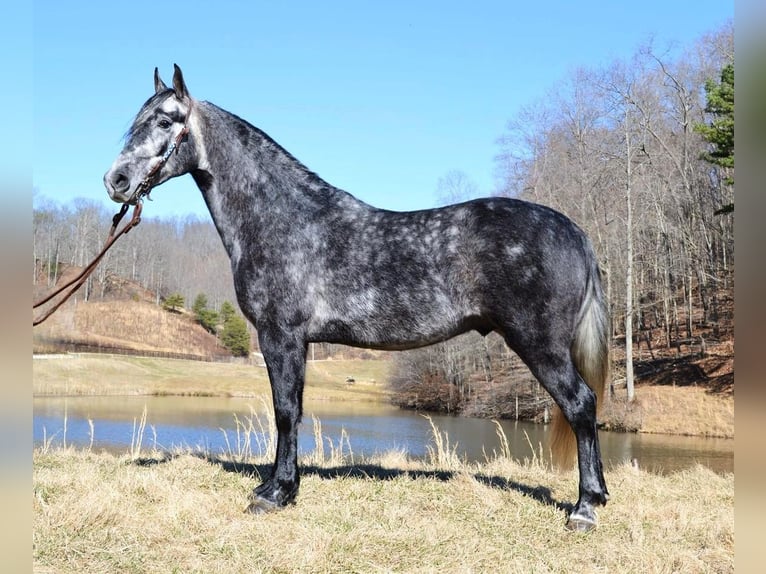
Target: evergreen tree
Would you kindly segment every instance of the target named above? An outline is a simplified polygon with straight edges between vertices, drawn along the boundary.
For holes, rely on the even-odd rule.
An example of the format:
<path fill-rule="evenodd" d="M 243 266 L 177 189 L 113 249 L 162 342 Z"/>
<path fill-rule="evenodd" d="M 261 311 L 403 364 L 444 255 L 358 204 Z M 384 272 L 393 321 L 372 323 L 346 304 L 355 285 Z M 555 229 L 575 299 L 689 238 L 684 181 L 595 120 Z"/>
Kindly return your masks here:
<path fill-rule="evenodd" d="M 203 293 L 199 293 L 196 297 L 192 306 L 192 310 L 196 317 L 201 311 L 207 309 L 208 303 L 207 296 Z"/>
<path fill-rule="evenodd" d="M 178 313 L 183 309 L 185 301 L 183 295 L 177 292 L 171 294 L 163 300 L 162 305 L 163 309 L 167 311 Z"/>
<path fill-rule="evenodd" d="M 217 325 L 219 321 L 218 313 L 207 307 L 207 296 L 200 292 L 195 299 L 192 310 L 198 323 L 209 332 L 215 334 L 217 330 Z"/>
<path fill-rule="evenodd" d="M 223 345 L 236 356 L 248 356 L 250 351 L 250 337 L 245 320 L 240 315 L 232 314 L 227 319 L 224 324 L 220 338 Z"/>
<path fill-rule="evenodd" d="M 694 127 L 712 146 L 712 150 L 703 154 L 704 159 L 715 165 L 732 170 L 734 166 L 734 64 L 729 64 L 722 69 L 720 83 L 710 80 L 706 82 L 707 105 L 705 111 L 714 116 L 710 124 L 698 124 Z M 724 213 L 733 212 L 734 204 L 730 203 L 719 210 L 715 213 Z M 729 175 L 724 181 L 729 185 L 733 185 L 733 178 Z"/>
<path fill-rule="evenodd" d="M 236 315 L 236 310 L 233 304 L 228 301 L 224 301 L 220 309 L 219 313 L 221 321 L 225 323 L 231 316 Z"/>

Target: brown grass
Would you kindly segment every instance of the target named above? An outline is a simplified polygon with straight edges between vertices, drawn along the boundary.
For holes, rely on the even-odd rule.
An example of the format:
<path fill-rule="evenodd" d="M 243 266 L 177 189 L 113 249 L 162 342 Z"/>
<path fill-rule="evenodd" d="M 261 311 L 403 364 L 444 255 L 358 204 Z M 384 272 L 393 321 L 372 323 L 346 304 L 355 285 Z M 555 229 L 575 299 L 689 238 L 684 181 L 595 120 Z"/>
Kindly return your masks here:
<path fill-rule="evenodd" d="M 33 348 L 35 352 L 51 352 L 67 346 L 76 345 L 123 349 L 134 351 L 174 353 L 204 357 L 229 355 L 214 336 L 195 323 L 188 313 L 174 313 L 166 311 L 156 304 L 145 301 L 101 301 L 68 303 L 43 323 L 33 329 Z"/>
<path fill-rule="evenodd" d="M 353 464 L 335 455 L 329 459 L 313 454 L 306 458 L 298 504 L 266 516 L 244 515 L 248 494 L 268 468 L 266 459 L 225 460 L 181 452 L 169 456 L 146 452 L 140 458 L 66 449 L 34 451 L 33 498 L 34 519 L 33 550 L 35 571 L 60 573 L 219 572 L 517 572 L 734 572 L 734 475 L 721 476 L 701 467 L 662 477 L 623 466 L 606 473 L 613 500 L 599 512 L 600 528 L 584 536 L 563 529 L 569 503 L 577 497 L 575 473 L 556 474 L 536 462 L 520 465 L 500 455 L 482 464 L 464 464 L 450 456 L 448 443 L 426 463 L 414 463 L 398 452 Z"/>
<path fill-rule="evenodd" d="M 639 388 L 638 393 L 642 406 L 643 415 L 641 431 L 651 433 L 681 434 L 716 437 L 734 438 L 734 398 L 732 394 L 722 395 L 712 394 L 704 388 L 696 387 L 683 387 L 671 388 L 659 386 L 650 386 Z"/>
<path fill-rule="evenodd" d="M 268 377 L 265 367 L 239 363 L 215 363 L 175 359 L 134 357 L 116 355 L 78 354 L 51 358 L 37 358 L 33 360 L 33 394 L 38 395 L 169 395 L 247 397 L 270 395 Z M 383 401 L 387 395 L 385 381 L 389 366 L 389 362 L 377 360 L 333 360 L 308 363 L 305 398 L 316 400 Z M 351 377 L 355 381 L 352 385 L 345 381 Z"/>
<path fill-rule="evenodd" d="M 628 403 L 621 397 L 607 402 L 599 417 L 607 429 L 620 431 L 728 438 L 734 438 L 734 398 L 732 393 L 712 393 L 702 387 L 688 386 L 682 387 L 643 385 L 636 389 L 634 403 Z"/>

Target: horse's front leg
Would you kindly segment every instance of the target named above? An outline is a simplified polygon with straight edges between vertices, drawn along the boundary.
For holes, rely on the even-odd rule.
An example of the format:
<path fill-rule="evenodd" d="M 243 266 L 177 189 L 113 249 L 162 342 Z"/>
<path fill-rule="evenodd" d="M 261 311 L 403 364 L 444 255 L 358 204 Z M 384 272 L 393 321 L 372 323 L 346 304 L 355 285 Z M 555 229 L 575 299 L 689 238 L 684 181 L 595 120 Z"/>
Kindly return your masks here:
<path fill-rule="evenodd" d="M 271 476 L 253 491 L 247 511 L 256 514 L 279 509 L 294 501 L 299 489 L 299 476 L 297 464 L 297 441 L 298 427 L 302 414 L 302 397 L 305 373 L 306 342 L 299 334 L 276 327 L 258 329 L 259 342 L 267 367 L 271 386 L 277 434 L 276 457 Z"/>

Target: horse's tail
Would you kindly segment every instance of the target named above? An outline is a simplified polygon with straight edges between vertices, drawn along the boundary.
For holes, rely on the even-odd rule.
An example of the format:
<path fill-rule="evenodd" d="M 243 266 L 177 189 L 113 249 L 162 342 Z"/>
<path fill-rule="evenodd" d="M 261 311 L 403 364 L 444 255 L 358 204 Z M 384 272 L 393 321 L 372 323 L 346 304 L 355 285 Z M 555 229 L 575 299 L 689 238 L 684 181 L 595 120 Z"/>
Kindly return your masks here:
<path fill-rule="evenodd" d="M 609 346 L 609 316 L 595 256 L 591 255 L 591 262 L 586 293 L 580 309 L 571 350 L 572 359 L 579 374 L 596 395 L 596 404 L 599 411 L 603 400 L 604 392 L 610 369 Z M 573 464 L 576 451 L 576 441 L 575 436 L 568 422 L 559 408 L 555 408 L 552 422 L 551 441 L 551 450 L 554 463 L 561 467 L 568 467 Z"/>

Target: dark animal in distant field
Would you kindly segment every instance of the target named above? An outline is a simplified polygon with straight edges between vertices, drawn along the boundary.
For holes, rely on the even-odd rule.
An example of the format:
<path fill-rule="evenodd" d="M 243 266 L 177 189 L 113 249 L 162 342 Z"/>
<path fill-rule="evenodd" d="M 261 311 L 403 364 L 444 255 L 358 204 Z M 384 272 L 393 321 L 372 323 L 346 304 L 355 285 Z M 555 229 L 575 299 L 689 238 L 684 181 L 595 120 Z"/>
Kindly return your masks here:
<path fill-rule="evenodd" d="M 276 458 L 271 476 L 255 489 L 249 510 L 256 513 L 276 509 L 294 501 L 298 492 L 297 431 L 301 416 L 307 345 L 319 341 L 390 350 L 409 349 L 441 341 L 470 330 L 500 333 L 553 398 L 561 411 L 554 421 L 554 433 L 570 437 L 553 450 L 561 455 L 576 442 L 579 467 L 579 498 L 567 522 L 571 529 L 588 530 L 596 524 L 595 507 L 608 501 L 596 428 L 596 408 L 608 375 L 608 316 L 596 259 L 589 239 L 570 219 L 549 208 L 515 199 L 487 198 L 424 211 L 396 212 L 371 207 L 319 178 L 263 132 L 238 117 L 210 103 L 191 98 L 180 69 L 176 65 L 172 89 L 165 86 L 155 69 L 155 92 L 137 113 L 123 150 L 103 179 L 114 201 L 135 203 L 154 186 L 189 172 L 201 190 L 231 262 L 239 306 L 256 329 L 271 383 L 278 436 Z"/>

